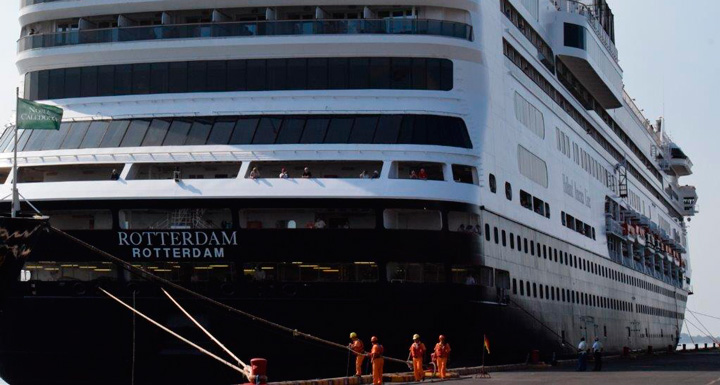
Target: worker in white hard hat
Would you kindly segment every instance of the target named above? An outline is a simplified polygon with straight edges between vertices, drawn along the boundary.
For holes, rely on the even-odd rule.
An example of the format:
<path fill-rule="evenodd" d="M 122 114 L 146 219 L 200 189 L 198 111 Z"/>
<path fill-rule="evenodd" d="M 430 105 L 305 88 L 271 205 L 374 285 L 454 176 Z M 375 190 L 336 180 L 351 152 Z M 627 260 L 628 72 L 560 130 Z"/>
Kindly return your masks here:
<path fill-rule="evenodd" d="M 347 347 L 356 354 L 355 365 L 355 370 L 356 368 L 355 375 L 358 376 L 362 376 L 362 364 L 364 360 L 365 356 L 363 355 L 364 351 L 364 343 L 360 340 L 355 332 L 351 332 L 350 335 L 351 342 Z"/>
<path fill-rule="evenodd" d="M 420 341 L 420 336 L 417 334 L 413 334 L 413 342 L 410 347 L 410 355 L 412 358 L 413 365 L 414 377 L 416 381 L 421 381 L 424 379 L 423 360 L 426 352 L 426 348 L 424 344 Z"/>

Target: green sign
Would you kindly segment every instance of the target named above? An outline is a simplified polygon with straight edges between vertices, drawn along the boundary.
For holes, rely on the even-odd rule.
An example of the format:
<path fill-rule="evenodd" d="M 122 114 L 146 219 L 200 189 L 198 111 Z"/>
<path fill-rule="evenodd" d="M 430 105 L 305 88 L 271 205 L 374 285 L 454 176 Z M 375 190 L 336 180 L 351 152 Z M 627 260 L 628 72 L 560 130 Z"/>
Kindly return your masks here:
<path fill-rule="evenodd" d="M 17 105 L 17 118 L 16 120 L 18 129 L 50 129 L 59 130 L 63 114 L 63 109 L 54 106 L 42 104 L 20 98 L 18 98 Z"/>

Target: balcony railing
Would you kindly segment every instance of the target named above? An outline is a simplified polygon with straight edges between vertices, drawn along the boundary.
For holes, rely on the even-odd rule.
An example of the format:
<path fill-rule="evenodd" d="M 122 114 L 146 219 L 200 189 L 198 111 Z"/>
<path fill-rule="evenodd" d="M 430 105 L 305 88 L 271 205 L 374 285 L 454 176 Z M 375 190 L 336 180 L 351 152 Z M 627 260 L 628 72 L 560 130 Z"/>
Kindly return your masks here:
<path fill-rule="evenodd" d="M 558 10 L 585 16 L 588 22 L 613 59 L 617 62 L 618 60 L 618 51 L 613 41 L 608 33 L 603 28 L 593 8 L 587 5 L 574 0 L 564 0 L 555 2 Z"/>
<path fill-rule="evenodd" d="M 448 21 L 419 19 L 356 19 L 352 20 L 313 20 L 265 21 L 217 23 L 126 27 L 75 31 L 47 34 L 32 35 L 21 38 L 18 42 L 19 52 L 31 49 L 86 44 L 170 39 L 258 36 L 319 35 L 346 34 L 398 34 L 442 36 L 472 41 L 472 27 L 466 24 Z"/>

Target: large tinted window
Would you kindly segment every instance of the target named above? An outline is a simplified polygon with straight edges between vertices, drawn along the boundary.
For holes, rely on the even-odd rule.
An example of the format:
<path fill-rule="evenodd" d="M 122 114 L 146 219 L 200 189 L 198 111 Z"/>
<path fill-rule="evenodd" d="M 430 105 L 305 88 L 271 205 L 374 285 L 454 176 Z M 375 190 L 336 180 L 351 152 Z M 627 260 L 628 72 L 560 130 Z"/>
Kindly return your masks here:
<path fill-rule="evenodd" d="M 167 146 L 178 145 L 184 145 L 189 131 L 193 123 L 189 120 L 179 119 L 175 119 L 173 122 L 163 143 L 163 145 Z"/>
<path fill-rule="evenodd" d="M 90 122 L 79 122 L 77 123 L 73 123 L 66 137 L 61 146 L 62 149 L 78 149 L 90 125 Z"/>
<path fill-rule="evenodd" d="M 141 120 L 132 120 L 122 141 L 120 145 L 122 147 L 131 147 L 140 146 L 147 132 L 150 122 L 149 120 Z"/>
<path fill-rule="evenodd" d="M 80 67 L 27 73 L 25 77 L 27 96 L 32 99 L 57 99 L 86 96 L 110 96 L 115 95 L 239 91 L 355 89 L 394 89 L 449 90 L 453 88 L 453 63 L 448 59 L 398 58 L 301 58 L 293 59 L 172 62 L 168 63 L 132 64 L 110 66 Z"/>
<path fill-rule="evenodd" d="M 101 142 L 100 147 L 118 147 L 120 144 L 131 121 L 124 120 L 126 121 L 112 121 L 109 126 L 107 131 Z"/>
<path fill-rule="evenodd" d="M 260 118 L 240 118 L 238 120 L 231 138 L 229 144 L 248 144 L 252 143 Z"/>
<path fill-rule="evenodd" d="M 252 144 L 272 144 L 274 143 L 278 133 L 282 119 L 276 118 L 262 118 L 259 123 Z"/>
<path fill-rule="evenodd" d="M 170 121 L 163 119 L 153 119 L 149 127 L 146 135 L 142 142 L 142 146 L 161 146 L 166 136 L 170 126 Z"/>
<path fill-rule="evenodd" d="M 79 148 L 94 148 L 99 146 L 106 132 L 110 122 L 104 121 L 96 121 L 91 124 Z"/>
<path fill-rule="evenodd" d="M 473 148 L 465 125 L 462 119 L 452 117 L 425 115 L 304 115 L 300 116 L 226 117 L 190 117 L 63 123 L 58 131 L 50 130 L 23 130 L 20 135 L 18 148 L 22 151 L 107 147 L 200 145 L 297 144 L 365 144 L 369 143 L 386 144 L 417 144 L 438 145 L 465 148 Z M 12 151 L 12 135 L 4 134 L 0 139 L 0 148 L 7 152 Z"/>
<path fill-rule="evenodd" d="M 568 23 L 564 23 L 564 46 L 582 49 L 586 49 L 585 42 L 585 31 L 584 27 L 574 24 Z"/>

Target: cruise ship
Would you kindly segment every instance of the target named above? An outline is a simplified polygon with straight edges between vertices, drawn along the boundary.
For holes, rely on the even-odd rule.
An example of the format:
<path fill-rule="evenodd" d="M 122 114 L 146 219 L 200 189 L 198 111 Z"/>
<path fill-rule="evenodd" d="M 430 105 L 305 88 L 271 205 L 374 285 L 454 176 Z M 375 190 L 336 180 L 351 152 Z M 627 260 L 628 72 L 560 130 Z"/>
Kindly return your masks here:
<path fill-rule="evenodd" d="M 14 181 L 22 197 L 22 216 L 47 215 L 51 226 L 151 273 L 238 309 L 324 339 L 346 344 L 350 331 L 366 342 L 378 335 L 388 356 L 403 358 L 415 332 L 430 345 L 442 333 L 453 347 L 450 367 L 481 365 L 484 335 L 492 347 L 485 364 L 524 362 L 534 350 L 545 360 L 574 356 L 579 338 L 602 340 L 606 352 L 667 349 L 676 346 L 692 286 L 686 224 L 697 211 L 695 187 L 680 183 L 692 170 L 691 158 L 667 134 L 663 119 L 647 119 L 624 88 L 612 12 L 605 0 L 368 0 L 360 3 L 344 0 L 21 0 L 17 59 L 20 97 L 64 108 L 61 129 L 19 131 L 16 182 L 12 174 L 14 126 L 8 125 L 0 137 L 0 188 L 6 213 Z M 17 242 L 18 232 L 38 239 L 20 252 L 7 253 L 0 269 L 0 376 L 11 384 L 225 384 L 245 382 L 239 375 L 135 316 L 101 293 L 102 288 L 175 331 L 214 351 L 206 337 L 151 283 L 57 232 L 38 229 L 30 219 L 6 220 L 0 238 Z M 243 358 L 266 357 L 271 381 L 346 375 L 349 354 L 289 334 L 177 292 L 179 302 L 232 351 Z M 390 362 L 385 370 L 408 370 Z"/>

